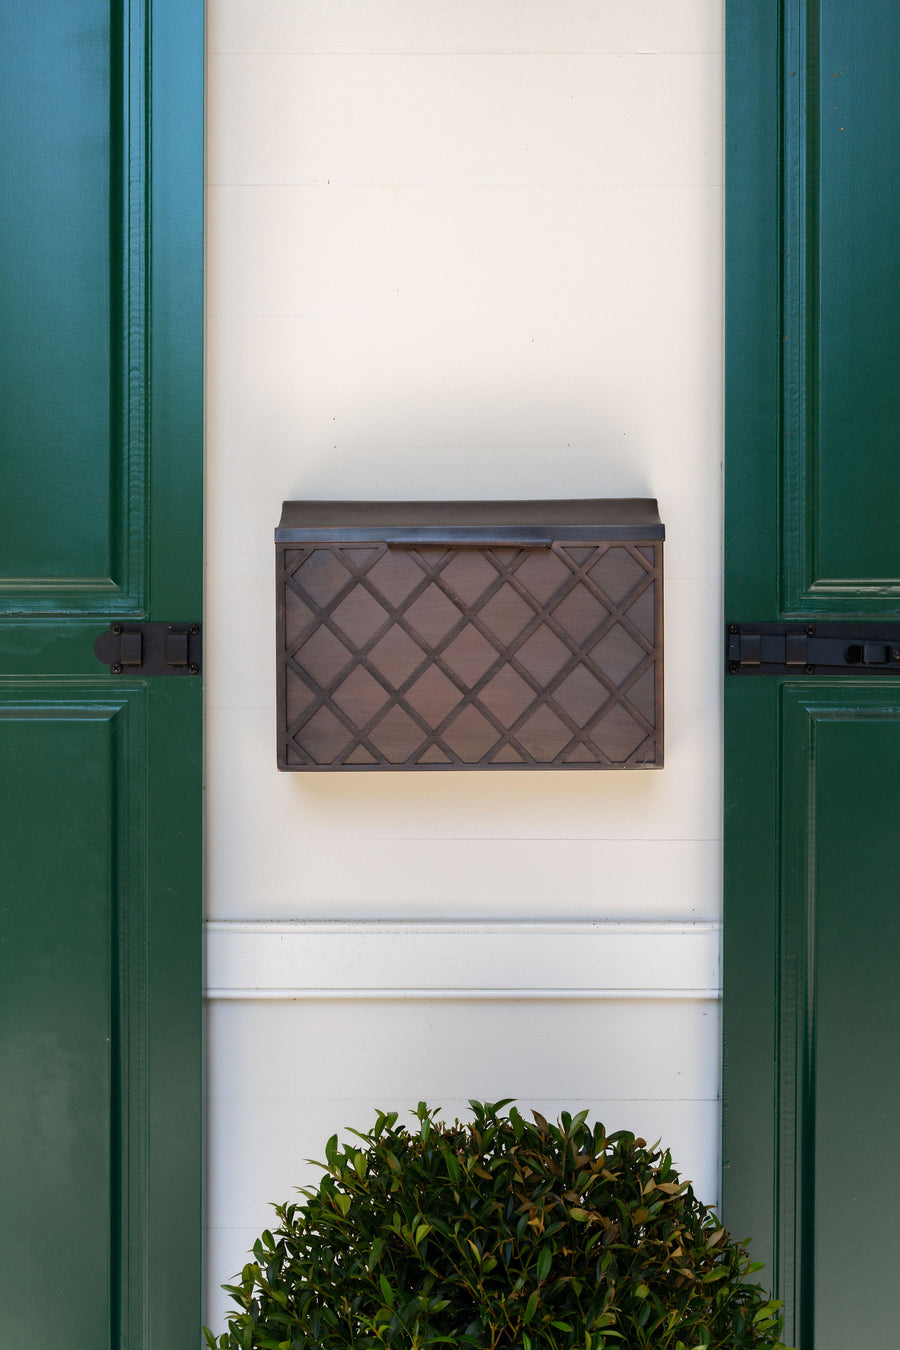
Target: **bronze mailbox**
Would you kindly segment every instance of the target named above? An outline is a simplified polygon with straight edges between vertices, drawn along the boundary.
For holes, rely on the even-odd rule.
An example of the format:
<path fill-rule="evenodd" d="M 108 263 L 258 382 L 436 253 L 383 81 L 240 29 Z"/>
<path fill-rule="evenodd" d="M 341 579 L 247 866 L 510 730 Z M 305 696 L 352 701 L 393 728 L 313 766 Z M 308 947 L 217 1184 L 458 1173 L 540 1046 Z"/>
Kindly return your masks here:
<path fill-rule="evenodd" d="M 653 499 L 474 502 L 286 502 L 275 534 L 277 559 L 278 767 L 300 771 L 658 768 L 663 764 L 662 605 L 662 525 Z"/>

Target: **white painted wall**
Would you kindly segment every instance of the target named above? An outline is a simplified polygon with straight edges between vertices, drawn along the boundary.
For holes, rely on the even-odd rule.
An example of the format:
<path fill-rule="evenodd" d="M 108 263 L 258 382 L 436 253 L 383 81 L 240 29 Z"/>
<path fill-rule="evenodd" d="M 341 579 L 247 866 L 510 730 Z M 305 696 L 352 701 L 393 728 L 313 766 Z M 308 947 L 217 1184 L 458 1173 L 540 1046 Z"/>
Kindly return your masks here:
<path fill-rule="evenodd" d="M 706 1199 L 718 1198 L 719 687 L 721 386 L 721 0 L 210 0 L 208 7 L 208 647 L 209 1319 L 219 1327 L 226 1301 L 218 1292 L 269 1217 L 266 1202 L 288 1198 L 333 1130 L 424 1098 L 460 1113 L 469 1097 L 517 1096 L 523 1109 L 589 1108 L 608 1124 L 662 1137 Z M 657 495 L 666 528 L 666 769 L 657 773 L 279 775 L 275 769 L 273 529 L 284 497 L 544 497 Z"/>

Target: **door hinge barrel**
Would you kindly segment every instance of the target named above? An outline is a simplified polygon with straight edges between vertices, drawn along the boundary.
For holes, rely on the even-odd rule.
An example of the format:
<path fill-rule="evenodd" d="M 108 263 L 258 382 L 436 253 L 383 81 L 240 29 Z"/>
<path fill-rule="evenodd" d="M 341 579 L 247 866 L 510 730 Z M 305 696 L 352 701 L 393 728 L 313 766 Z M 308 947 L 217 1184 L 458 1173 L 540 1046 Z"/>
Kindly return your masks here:
<path fill-rule="evenodd" d="M 817 623 L 801 630 L 798 624 L 728 624 L 726 638 L 726 669 L 729 674 L 796 674 L 801 668 L 805 674 L 824 675 L 849 674 L 900 674 L 900 624 Z"/>
<path fill-rule="evenodd" d="M 202 629 L 199 623 L 132 622 L 127 620 L 119 620 L 110 624 L 110 629 L 96 637 L 93 649 L 98 660 L 108 666 L 112 675 L 169 676 L 200 675 L 202 668 Z"/>

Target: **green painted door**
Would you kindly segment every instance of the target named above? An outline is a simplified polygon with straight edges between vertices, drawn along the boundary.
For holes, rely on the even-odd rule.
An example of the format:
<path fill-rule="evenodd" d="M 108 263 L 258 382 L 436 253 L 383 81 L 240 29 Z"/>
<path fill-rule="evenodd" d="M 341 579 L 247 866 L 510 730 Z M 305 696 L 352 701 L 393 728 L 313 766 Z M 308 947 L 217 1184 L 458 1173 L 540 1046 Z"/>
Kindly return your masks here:
<path fill-rule="evenodd" d="M 201 600 L 202 5 L 199 0 L 8 0 L 0 17 L 0 304 L 4 350 L 0 368 L 0 1001 L 0 1266 L 5 1274 L 0 1340 L 10 1350 L 195 1350 L 199 1336 L 200 1160 L 200 678 L 112 676 L 93 656 L 93 639 L 116 619 L 199 620 Z"/>
<path fill-rule="evenodd" d="M 725 1222 L 740 1236 L 753 1234 L 753 1249 L 788 1307 L 785 1340 L 806 1350 L 900 1346 L 894 1291 L 900 1231 L 900 846 L 900 679 L 889 674 L 817 676 L 800 667 L 791 676 L 726 675 L 724 1181 Z M 737 624 L 789 621 L 796 632 L 842 620 L 898 622 L 900 610 L 900 112 L 896 75 L 900 46 L 900 7 L 895 0 L 727 0 L 727 238 L 726 619 Z"/>

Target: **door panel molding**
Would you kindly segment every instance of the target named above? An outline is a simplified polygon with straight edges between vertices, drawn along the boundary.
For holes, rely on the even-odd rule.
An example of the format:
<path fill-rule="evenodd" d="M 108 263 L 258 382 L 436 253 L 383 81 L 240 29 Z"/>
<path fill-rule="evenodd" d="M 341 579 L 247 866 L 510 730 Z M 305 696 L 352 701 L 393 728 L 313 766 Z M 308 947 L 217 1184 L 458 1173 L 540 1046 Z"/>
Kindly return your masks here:
<path fill-rule="evenodd" d="M 900 759 L 900 690 L 892 680 L 729 680 L 729 727 L 725 793 L 727 831 L 723 977 L 724 1107 L 723 1200 L 725 1222 L 739 1237 L 752 1236 L 751 1252 L 766 1265 L 760 1277 L 786 1305 L 785 1343 L 806 1349 L 835 1350 L 874 1330 L 874 1344 L 888 1344 L 893 1333 L 880 1293 L 900 1231 L 892 1212 L 885 1218 L 892 1235 L 867 1246 L 863 1236 L 885 1207 L 884 1169 L 843 1162 L 853 1138 L 870 1138 L 876 1151 L 900 1149 L 900 1084 L 890 1066 L 900 1060 L 900 1000 L 894 968 L 900 946 L 900 917 L 894 900 L 900 889 L 900 858 L 895 849 L 896 766 Z M 834 1241 L 837 1230 L 860 1234 L 851 1247 Z"/>
<path fill-rule="evenodd" d="M 860 1325 L 885 1345 L 894 1334 L 893 1319 L 879 1310 L 884 1279 L 891 1279 L 893 1247 L 882 1257 L 883 1241 L 872 1249 L 860 1242 L 838 1253 L 833 1240 L 836 1225 L 861 1233 L 884 1201 L 884 1176 L 878 1165 L 841 1180 L 840 1154 L 854 1133 L 848 1122 L 855 1116 L 862 1130 L 878 1122 L 872 1150 L 892 1152 L 900 1143 L 896 1122 L 900 1093 L 888 1067 L 899 1053 L 900 995 L 885 1007 L 883 977 L 897 984 L 892 972 L 900 937 L 894 899 L 900 886 L 900 862 L 893 847 L 894 801 L 889 791 L 900 754 L 900 692 L 888 680 L 862 688 L 845 680 L 810 685 L 783 683 L 780 690 L 781 779 L 780 798 L 781 871 L 779 940 L 777 958 L 780 1029 L 774 1087 L 780 1106 L 776 1150 L 776 1246 L 780 1295 L 794 1314 L 787 1342 L 816 1344 L 816 1319 L 824 1325 L 820 1335 L 827 1345 L 852 1344 Z M 872 1034 L 878 1035 L 879 1054 L 871 1054 Z M 874 866 L 879 884 L 872 886 L 869 869 Z"/>
<path fill-rule="evenodd" d="M 894 112 L 894 126 L 883 124 L 887 107 L 872 58 L 881 47 L 890 48 L 890 19 L 873 7 L 864 25 L 846 17 L 834 0 L 785 0 L 782 13 L 780 87 L 782 236 L 772 240 L 781 262 L 780 534 L 782 588 L 778 607 L 783 614 L 869 614 L 900 601 L 900 558 L 888 515 L 881 526 L 865 516 L 857 459 L 876 457 L 888 471 L 895 453 L 894 412 L 882 409 L 884 380 L 900 356 L 900 332 L 889 287 L 877 281 L 900 267 L 900 249 L 884 231 L 886 255 L 874 267 L 857 255 L 870 247 L 863 240 L 873 208 L 863 185 L 867 179 L 882 212 L 900 206 L 900 196 L 884 150 L 900 136 L 900 112 Z M 900 502 L 885 472 L 885 491 L 896 507 Z"/>
<path fill-rule="evenodd" d="M 140 1344 L 137 1334 L 151 1299 L 150 1264 L 139 1261 L 150 1201 L 145 1119 L 151 1060 L 146 1012 L 148 995 L 149 901 L 146 873 L 147 784 L 142 770 L 147 738 L 146 688 L 83 684 L 63 680 L 4 685 L 0 691 L 0 740 L 12 790 L 3 796 L 4 900 L 3 904 L 4 1074 L 3 1140 L 6 1157 L 23 1157 L 41 1139 L 42 1167 L 18 1169 L 5 1210 L 2 1238 L 7 1266 L 15 1264 L 13 1244 L 34 1242 L 34 1213 L 45 1216 L 36 1264 L 56 1272 L 41 1293 L 47 1325 L 64 1325 L 73 1345 L 96 1343 L 99 1323 L 108 1327 L 110 1344 Z M 28 1345 L 35 1312 L 28 1300 L 17 1300 L 7 1311 L 8 1333 L 16 1344 Z M 44 847 L 33 849 L 34 819 L 44 819 Z M 29 939 L 36 920 L 44 935 L 39 946 Z M 89 1035 L 84 1020 L 89 1010 L 96 1024 Z M 16 1326 L 17 1308 L 26 1321 Z"/>
<path fill-rule="evenodd" d="M 7 189 L 19 185 L 3 227 L 5 288 L 24 292 L 4 296 L 19 331 L 8 334 L 11 358 L 5 400 L 8 419 L 5 508 L 10 517 L 0 532 L 0 613 L 16 614 L 139 613 L 146 607 L 147 449 L 147 392 L 149 388 L 149 198 L 145 186 L 150 126 L 147 78 L 149 33 L 143 5 L 111 5 L 81 0 L 77 6 L 56 3 L 38 33 L 13 13 L 9 59 L 42 67 L 37 80 L 8 82 L 14 98 L 28 90 L 30 134 L 23 135 L 21 112 L 4 142 Z M 42 492 L 33 491 L 32 476 L 44 464 Z M 66 100 L 69 113 L 56 116 L 53 97 Z M 89 190 L 83 166 L 86 156 L 93 164 Z"/>
<path fill-rule="evenodd" d="M 236 921 L 210 921 L 206 926 L 208 1000 L 265 999 L 425 999 L 572 1000 L 687 999 L 719 1001 L 721 928 L 718 923 L 582 921 Z"/>
<path fill-rule="evenodd" d="M 900 185 L 892 156 L 900 134 L 900 111 L 879 53 L 894 48 L 895 10 L 880 0 L 867 9 L 865 19 L 839 0 L 731 0 L 727 36 L 727 390 L 726 441 L 730 460 L 725 492 L 730 548 L 726 560 L 726 585 L 733 612 L 755 619 L 868 616 L 900 608 L 900 544 L 894 522 L 900 514 L 900 486 L 896 482 L 895 372 L 900 362 L 900 320 L 890 279 L 900 268 L 900 237 L 875 222 L 900 218 Z M 883 496 L 872 511 L 868 486 L 880 478 Z"/>

